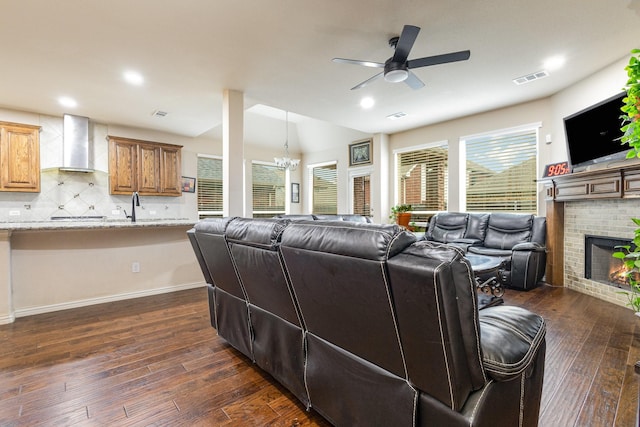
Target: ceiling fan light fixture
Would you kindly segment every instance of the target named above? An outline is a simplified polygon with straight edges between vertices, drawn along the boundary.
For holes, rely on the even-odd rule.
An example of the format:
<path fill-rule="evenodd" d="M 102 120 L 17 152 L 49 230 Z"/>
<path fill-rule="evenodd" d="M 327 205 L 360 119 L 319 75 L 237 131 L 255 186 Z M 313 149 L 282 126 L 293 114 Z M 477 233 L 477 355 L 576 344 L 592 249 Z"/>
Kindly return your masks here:
<path fill-rule="evenodd" d="M 391 70 L 386 73 L 385 73 L 384 77 L 385 81 L 393 83 L 396 83 L 401 82 L 407 79 L 409 74 L 407 70 L 403 69 L 394 69 L 396 70 Z"/>

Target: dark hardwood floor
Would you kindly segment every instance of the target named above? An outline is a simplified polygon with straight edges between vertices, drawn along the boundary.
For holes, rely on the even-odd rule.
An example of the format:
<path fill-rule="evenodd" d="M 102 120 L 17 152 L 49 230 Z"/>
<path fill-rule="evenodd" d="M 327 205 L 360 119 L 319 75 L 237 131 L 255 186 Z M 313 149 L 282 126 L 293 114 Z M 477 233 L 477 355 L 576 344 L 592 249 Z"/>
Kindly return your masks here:
<path fill-rule="evenodd" d="M 249 360 L 226 344 L 209 324 L 206 290 L 203 288 L 22 318 L 12 324 L 0 326 L 0 426 L 66 426 L 71 425 L 104 426 L 329 426 L 318 414 L 305 410 L 292 395 L 251 364 Z M 505 303 L 526 307 L 542 315 L 547 321 L 547 350 L 540 426 L 634 426 L 638 399 L 638 376 L 632 367 L 640 357 L 640 321 L 630 310 L 569 290 L 545 286 L 528 292 L 506 291 Z"/>

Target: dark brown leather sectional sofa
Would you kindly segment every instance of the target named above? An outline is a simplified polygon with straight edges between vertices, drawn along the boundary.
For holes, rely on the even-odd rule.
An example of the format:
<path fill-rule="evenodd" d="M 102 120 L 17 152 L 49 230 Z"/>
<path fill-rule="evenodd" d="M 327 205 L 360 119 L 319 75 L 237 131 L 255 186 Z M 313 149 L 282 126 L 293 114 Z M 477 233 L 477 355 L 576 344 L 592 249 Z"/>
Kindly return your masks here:
<path fill-rule="evenodd" d="M 545 350 L 545 322 L 540 316 L 520 308 L 503 305 L 478 310 L 475 286 L 469 264 L 460 248 L 426 240 L 417 241 L 414 235 L 397 226 L 344 221 L 227 218 L 202 220 L 187 233 L 208 285 L 211 320 L 219 335 L 285 386 L 306 406 L 315 410 L 336 426 L 537 426 L 543 378 Z"/>
<path fill-rule="evenodd" d="M 425 238 L 429 240 L 456 245 L 468 253 L 496 258 L 503 262 L 499 278 L 503 285 L 517 290 L 528 290 L 538 286 L 544 276 L 546 265 L 546 218 L 529 214 L 503 213 L 478 213 L 442 212 L 431 217 Z"/>

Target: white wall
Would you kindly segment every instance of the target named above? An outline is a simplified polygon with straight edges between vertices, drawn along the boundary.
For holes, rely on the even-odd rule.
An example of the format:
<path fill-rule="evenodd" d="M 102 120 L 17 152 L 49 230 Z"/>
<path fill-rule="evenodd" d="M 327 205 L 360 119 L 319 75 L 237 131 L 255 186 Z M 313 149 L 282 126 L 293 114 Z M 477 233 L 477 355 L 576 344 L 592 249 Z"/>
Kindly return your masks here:
<path fill-rule="evenodd" d="M 11 238 L 11 255 L 4 249 L 4 261 L 12 264 L 16 311 L 28 314 L 44 307 L 58 307 L 85 301 L 97 301 L 116 295 L 131 295 L 197 285 L 203 278 L 183 230 L 158 230 L 121 231 L 111 230 L 78 232 L 67 238 L 60 233 L 49 232 L 15 233 Z M 374 135 L 372 185 L 374 216 L 375 222 L 386 222 L 389 207 L 393 202 L 393 150 L 443 140 L 454 146 L 462 136 L 538 122 L 542 123 L 540 134 L 543 142 L 546 134 L 551 134 L 552 144 L 540 144 L 539 176 L 545 164 L 567 159 L 562 118 L 579 110 L 619 92 L 626 81 L 624 70 L 625 58 L 567 89 L 547 98 L 391 135 Z M 371 135 L 310 119 L 296 124 L 301 146 L 314 147 L 303 154 L 292 152 L 292 156 L 302 158 L 302 166 L 291 176 L 291 182 L 301 182 L 301 204 L 292 206 L 291 213 L 309 213 L 307 165 L 337 160 L 338 167 L 338 213 L 348 213 L 348 145 Z M 222 142 L 209 138 L 187 138 L 151 130 L 135 129 L 110 124 L 99 127 L 101 133 L 183 145 L 183 175 L 196 177 L 198 153 L 222 155 Z M 238 170 L 238 179 L 244 179 L 248 206 L 250 206 L 250 162 L 254 160 L 271 161 L 282 153 L 278 147 L 261 148 L 253 142 L 245 147 L 245 176 Z M 29 124 L 57 123 L 62 120 L 31 113 L 0 109 L 0 120 Z M 20 206 L 44 196 L 25 194 L 0 194 L 0 221 L 7 220 L 7 206 Z M 171 211 L 195 219 L 197 215 L 196 194 L 185 193 L 170 206 Z M 60 155 L 62 149 L 45 137 L 43 165 Z M 106 205 L 127 204 L 127 198 L 114 198 L 102 189 Z M 141 263 L 141 273 L 132 274 L 130 263 L 135 259 Z M 170 198 L 149 198 L 146 203 L 165 205 Z M 450 196 L 454 201 L 458 197 L 456 189 L 450 187 Z"/>
<path fill-rule="evenodd" d="M 580 110 L 621 92 L 626 82 L 626 73 L 624 68 L 629 58 L 625 57 L 574 85 L 547 98 L 437 124 L 391 135 L 390 140 L 390 153 L 394 150 L 439 141 L 447 140 L 451 150 L 457 151 L 460 137 L 496 130 L 510 128 L 541 121 L 539 149 L 538 176 L 541 177 L 546 164 L 569 160 L 567 156 L 563 118 Z M 454 165 L 450 175 L 449 198 L 449 210 L 458 210 L 459 188 L 457 169 Z M 539 185 L 538 215 L 545 215 L 543 200 L 544 196 L 542 186 Z M 394 197 L 393 176 L 389 174 L 389 204 L 393 205 Z M 389 164 L 390 171 L 393 171 L 393 156 L 390 155 Z M 545 143 L 546 134 L 551 136 L 551 144 Z"/>
<path fill-rule="evenodd" d="M 12 303 L 17 317 L 79 306 L 200 286 L 204 285 L 202 275 L 186 235 L 187 226 L 168 227 L 46 231 L 13 231 L 11 238 Z M 132 273 L 132 262 L 139 262 L 140 273 Z"/>
<path fill-rule="evenodd" d="M 495 130 L 511 128 L 532 123 L 541 122 L 540 135 L 544 135 L 552 132 L 552 115 L 550 98 L 544 99 L 462 118 L 416 129 L 396 134 L 390 136 L 390 154 L 393 150 L 442 141 L 447 141 L 452 154 L 458 153 L 459 141 L 461 137 Z M 459 187 L 464 184 L 459 182 L 457 164 L 453 164 L 449 177 L 449 195 L 448 206 L 451 211 L 461 210 L 458 202 L 460 198 Z M 547 147 L 543 142 L 540 146 L 540 177 L 543 166 L 548 162 Z M 389 204 L 394 205 L 394 186 L 392 173 L 389 173 Z M 393 156 L 389 155 L 389 170 L 393 172 Z M 540 201 L 542 201 L 542 186 L 539 187 Z M 545 214 L 539 210 L 539 214 Z M 539 206 L 544 206 L 540 202 Z"/>
<path fill-rule="evenodd" d="M 583 80 L 551 97 L 552 119 L 552 130 L 553 142 L 550 147 L 549 159 L 547 163 L 558 162 L 567 160 L 566 140 L 563 122 L 563 118 L 608 98 L 618 93 L 622 92 L 627 80 L 627 75 L 624 69 L 628 61 L 627 56 Z"/>
<path fill-rule="evenodd" d="M 301 169 L 303 169 L 301 191 L 302 213 L 311 213 L 311 207 L 308 202 L 308 195 L 310 183 L 308 179 L 308 166 L 314 164 L 337 161 L 338 192 L 337 211 L 341 214 L 350 213 L 349 198 L 349 178 L 348 174 L 349 162 L 349 144 L 371 137 L 373 135 L 312 119 L 308 119 L 298 123 L 298 135 L 301 145 L 313 147 L 312 151 L 305 152 Z M 374 165 L 380 161 L 373 156 Z"/>

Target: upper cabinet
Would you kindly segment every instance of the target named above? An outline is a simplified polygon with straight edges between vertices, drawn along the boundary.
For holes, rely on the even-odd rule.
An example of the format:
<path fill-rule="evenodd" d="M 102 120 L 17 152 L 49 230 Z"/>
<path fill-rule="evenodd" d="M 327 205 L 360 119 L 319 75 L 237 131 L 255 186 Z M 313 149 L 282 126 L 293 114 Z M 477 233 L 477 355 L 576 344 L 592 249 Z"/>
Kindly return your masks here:
<path fill-rule="evenodd" d="M 40 192 L 40 150 L 39 137 L 40 127 L 13 123 L 0 122 L 0 191 L 23 192 Z"/>
<path fill-rule="evenodd" d="M 140 195 L 171 196 L 181 196 L 181 146 L 109 136 L 109 160 L 110 194 L 130 194 L 137 190 Z"/>

